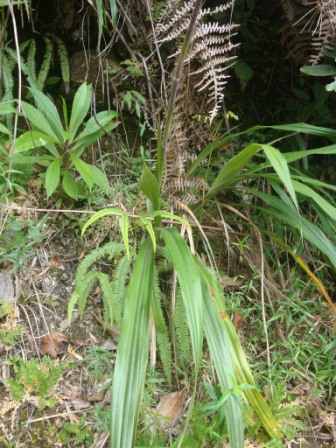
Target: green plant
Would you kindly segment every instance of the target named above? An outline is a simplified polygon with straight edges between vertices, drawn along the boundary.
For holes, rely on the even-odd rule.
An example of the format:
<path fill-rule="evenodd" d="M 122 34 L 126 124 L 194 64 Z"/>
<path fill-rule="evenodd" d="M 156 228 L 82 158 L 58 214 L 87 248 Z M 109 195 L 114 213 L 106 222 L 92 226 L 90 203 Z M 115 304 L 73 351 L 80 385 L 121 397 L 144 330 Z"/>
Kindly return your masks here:
<path fill-rule="evenodd" d="M 101 348 L 91 348 L 93 349 L 88 349 L 84 361 L 88 361 L 87 368 L 90 376 L 91 376 L 96 380 L 102 380 L 107 378 L 105 377 L 110 377 L 112 368 L 111 365 L 111 360 L 115 357 L 112 353 L 105 349 Z"/>
<path fill-rule="evenodd" d="M 60 432 L 58 437 L 60 442 L 67 445 L 71 444 L 71 446 L 83 446 L 84 442 L 86 447 L 93 443 L 93 435 L 90 429 L 85 426 L 85 417 L 83 417 L 76 423 L 69 422 L 65 424 Z"/>
<path fill-rule="evenodd" d="M 1 257 L 0 266 L 5 267 L 11 266 L 13 273 L 23 268 L 26 261 L 30 259 L 35 253 L 35 248 L 37 244 L 41 242 L 41 229 L 44 223 L 43 219 L 38 225 L 33 219 L 28 219 L 24 221 L 10 218 L 5 224 L 1 236 L 2 243 L 0 249 L 0 255 Z"/>
<path fill-rule="evenodd" d="M 57 385 L 64 367 L 48 357 L 43 357 L 41 360 L 33 359 L 26 361 L 19 357 L 11 357 L 6 363 L 13 368 L 14 378 L 9 378 L 7 381 L 8 388 L 14 400 L 20 401 L 26 397 L 26 396 L 35 398 L 40 409 L 44 409 L 46 407 L 51 407 L 55 405 L 57 401 L 56 399 L 50 396 L 54 387 Z"/>
<path fill-rule="evenodd" d="M 254 383 L 234 329 L 223 308 L 223 304 L 215 276 L 193 255 L 176 228 L 168 228 L 161 223 L 162 219 L 184 220 L 162 210 L 158 210 L 160 203 L 158 184 L 153 174 L 145 168 L 140 184 L 155 210 L 139 216 L 139 220 L 149 234 L 149 238 L 145 238 L 137 255 L 130 250 L 128 240 L 128 215 L 117 209 L 105 209 L 97 213 L 85 224 L 83 231 L 100 218 L 111 215 L 121 215 L 120 222 L 124 245 L 109 243 L 94 251 L 81 262 L 76 275 L 75 291 L 69 303 L 69 319 L 77 301 L 82 316 L 87 298 L 95 282 L 99 281 L 103 291 L 106 317 L 113 321 L 113 304 L 120 302 L 116 298 L 120 288 L 122 298 L 126 289 L 120 328 L 119 346 L 112 386 L 111 427 L 111 446 L 130 446 L 132 438 L 132 430 L 137 418 L 149 347 L 149 334 L 150 308 L 153 314 L 157 335 L 162 334 L 165 348 L 167 344 L 167 328 L 161 312 L 160 298 L 164 297 L 157 288 L 159 283 L 155 279 L 155 266 L 166 262 L 176 271 L 183 304 L 182 311 L 190 333 L 194 364 L 193 368 L 196 379 L 200 366 L 200 360 L 202 351 L 203 325 L 206 337 L 223 392 L 232 389 L 232 378 L 236 377 L 239 384 L 251 384 L 254 388 L 244 391 L 259 412 L 264 424 L 272 437 L 277 437 L 277 430 L 267 407 L 260 394 L 254 387 Z M 242 427 L 238 427 L 238 422 L 242 423 L 241 408 L 237 394 L 234 390 L 227 398 L 226 414 L 229 436 L 234 446 L 242 446 Z M 113 257 L 120 261 L 115 270 L 115 276 L 111 283 L 107 275 L 98 270 L 88 271 L 93 263 L 105 256 Z M 131 255 L 135 260 L 127 290 L 125 283 L 130 266 Z M 167 347 L 160 352 L 167 356 Z M 138 391 L 136 395 L 128 393 L 130 390 Z M 127 269 L 120 265 L 127 262 Z M 116 271 L 123 272 L 122 277 Z"/>
<path fill-rule="evenodd" d="M 109 183 L 105 174 L 96 166 L 85 162 L 82 158 L 83 153 L 88 147 L 96 142 L 99 137 L 114 129 L 119 124 L 115 119 L 117 115 L 115 111 L 104 111 L 97 114 L 84 123 L 85 118 L 89 110 L 92 96 L 92 86 L 84 83 L 80 86 L 75 95 L 72 106 L 71 115 L 69 121 L 65 102 L 63 100 L 63 107 L 64 125 L 52 100 L 35 88 L 30 88 L 31 93 L 38 108 L 22 101 L 22 110 L 25 117 L 28 121 L 31 129 L 18 137 L 14 150 L 14 164 L 36 164 L 47 168 L 45 174 L 45 185 L 47 196 L 51 196 L 61 184 L 62 191 L 71 198 L 78 199 L 86 188 L 90 190 L 96 185 L 105 191 L 109 192 Z M 25 155 L 29 151 L 41 148 L 45 149 L 37 155 Z M 77 182 L 75 178 L 77 172 L 83 181 Z M 79 129 L 84 124 L 84 128 L 80 133 Z"/>
<path fill-rule="evenodd" d="M 23 328 L 22 326 L 18 324 L 18 320 L 15 309 L 14 305 L 4 302 L 2 302 L 0 297 L 0 341 L 4 344 L 8 346 L 14 345 L 20 339 Z"/>
<path fill-rule="evenodd" d="M 222 293 L 216 273 L 206 267 L 192 252 L 175 226 L 166 226 L 165 219 L 181 223 L 190 230 L 189 224 L 177 216 L 162 210 L 164 199 L 161 189 L 163 179 L 167 142 L 171 135 L 175 101 L 178 85 L 189 44 L 192 40 L 201 6 L 201 1 L 197 0 L 193 10 L 174 75 L 174 82 L 166 113 L 166 123 L 162 140 L 159 130 L 156 172 L 155 176 L 145 165 L 139 185 L 146 198 L 148 212 L 138 216 L 142 236 L 138 251 L 131 250 L 129 243 L 129 214 L 119 209 L 104 209 L 94 215 L 83 227 L 83 232 L 96 221 L 106 216 L 120 216 L 120 227 L 124 245 L 108 243 L 92 252 L 81 262 L 76 275 L 75 289 L 69 303 L 68 315 L 70 320 L 75 304 L 78 303 L 80 314 L 83 315 L 89 293 L 96 282 L 100 282 L 104 298 L 105 318 L 119 323 L 120 333 L 112 387 L 110 441 L 111 448 L 133 447 L 148 358 L 151 316 L 156 330 L 150 337 L 161 334 L 162 341 L 157 340 L 165 372 L 169 381 L 170 371 L 166 366 L 170 356 L 168 326 L 162 310 L 167 314 L 170 327 L 176 313 L 174 292 L 172 299 L 163 304 L 166 291 L 161 290 L 159 274 L 163 265 L 166 276 L 168 271 L 175 272 L 178 292 L 182 303 L 179 313 L 186 322 L 191 341 L 192 363 L 192 378 L 196 383 L 201 364 L 203 340 L 205 336 L 218 378 L 221 390 L 226 399 L 225 415 L 229 440 L 233 447 L 238 448 L 244 446 L 242 407 L 240 396 L 242 389 L 257 413 L 270 437 L 281 444 L 280 435 L 269 408 L 256 387 L 246 359 L 233 326 L 224 308 Z M 94 263 L 107 256 L 116 266 L 113 278 L 97 269 L 90 270 Z M 191 417 L 196 390 L 194 386 L 187 422 Z M 181 445 L 186 432 L 186 428 L 178 441 Z M 118 269 L 123 276 L 116 273 Z"/>

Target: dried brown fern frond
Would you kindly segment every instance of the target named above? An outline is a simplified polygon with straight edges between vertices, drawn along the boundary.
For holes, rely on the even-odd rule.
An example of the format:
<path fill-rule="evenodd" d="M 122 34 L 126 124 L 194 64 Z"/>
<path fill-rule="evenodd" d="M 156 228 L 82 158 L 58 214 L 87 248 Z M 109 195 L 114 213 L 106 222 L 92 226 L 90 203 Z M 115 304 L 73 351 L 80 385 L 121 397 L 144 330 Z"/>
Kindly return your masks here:
<path fill-rule="evenodd" d="M 225 25 L 221 25 L 216 22 L 210 22 L 211 17 L 215 14 L 227 11 L 232 11 L 234 0 L 230 0 L 217 7 L 202 9 L 198 15 L 196 29 L 192 40 L 189 46 L 188 53 L 185 63 L 187 64 L 192 62 L 199 66 L 189 75 L 201 75 L 201 79 L 197 85 L 199 91 L 208 89 L 208 102 L 211 108 L 209 112 L 211 122 L 217 114 L 224 94 L 223 90 L 228 78 L 227 69 L 232 63 L 235 58 L 231 51 L 239 45 L 230 40 L 236 33 L 233 31 L 239 26 L 230 22 Z M 190 16 L 196 1 L 180 2 L 182 1 L 169 1 L 166 6 L 161 18 L 156 27 L 156 33 L 159 38 L 159 42 L 177 41 L 183 37 L 189 27 L 190 21 Z M 176 57 L 182 49 L 179 47 L 170 57 Z"/>
<path fill-rule="evenodd" d="M 231 22 L 231 16 L 234 0 L 230 0 L 215 8 L 209 8 L 201 9 L 197 17 L 195 30 L 188 48 L 188 52 L 184 61 L 184 68 L 180 79 L 178 95 L 175 102 L 175 110 L 172 131 L 165 148 L 165 163 L 162 188 L 167 192 L 173 204 L 174 197 L 183 191 L 183 201 L 194 200 L 205 186 L 203 181 L 199 179 L 191 181 L 185 178 L 186 169 L 196 155 L 197 147 L 194 140 L 202 141 L 198 136 L 202 136 L 201 123 L 192 122 L 192 116 L 209 116 L 210 123 L 217 114 L 221 106 L 224 95 L 224 87 L 228 79 L 227 69 L 232 63 L 235 57 L 231 51 L 239 45 L 231 41 L 237 26 Z M 192 14 L 194 10 L 195 0 L 187 1 L 172 0 L 168 1 L 155 30 L 158 43 L 173 42 L 170 46 L 170 58 L 177 59 L 181 51 L 183 39 L 188 31 Z M 228 12 L 227 24 L 223 25 L 211 21 L 213 14 Z"/>
<path fill-rule="evenodd" d="M 326 49 L 332 49 L 336 42 L 336 4 L 335 0 L 282 0 L 282 6 L 288 21 L 287 25 L 283 29 L 283 40 L 287 43 L 289 50 L 288 56 L 292 58 L 299 64 L 314 64 L 318 63 Z"/>

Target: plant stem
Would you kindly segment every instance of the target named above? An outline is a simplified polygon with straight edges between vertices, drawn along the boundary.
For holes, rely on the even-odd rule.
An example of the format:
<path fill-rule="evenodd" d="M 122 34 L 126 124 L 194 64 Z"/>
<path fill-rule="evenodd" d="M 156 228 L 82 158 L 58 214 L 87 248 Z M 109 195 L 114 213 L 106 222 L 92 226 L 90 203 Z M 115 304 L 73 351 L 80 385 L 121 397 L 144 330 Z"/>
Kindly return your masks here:
<path fill-rule="evenodd" d="M 177 94 L 178 88 L 182 73 L 182 71 L 188 48 L 194 34 L 197 22 L 197 18 L 202 4 L 202 0 L 196 0 L 194 7 L 193 13 L 192 13 L 188 30 L 183 42 L 180 54 L 176 68 L 174 72 L 171 93 L 166 111 L 166 115 L 167 119 L 162 141 L 163 147 L 163 152 L 165 152 L 166 145 L 171 133 L 171 130 L 174 113 L 175 102 Z"/>

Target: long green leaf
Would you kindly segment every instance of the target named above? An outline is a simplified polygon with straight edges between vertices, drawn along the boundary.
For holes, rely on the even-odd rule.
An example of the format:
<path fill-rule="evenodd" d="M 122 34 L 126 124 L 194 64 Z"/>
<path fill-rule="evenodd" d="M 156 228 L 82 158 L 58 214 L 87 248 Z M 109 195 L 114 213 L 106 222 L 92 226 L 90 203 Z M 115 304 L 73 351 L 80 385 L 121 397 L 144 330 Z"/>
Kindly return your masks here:
<path fill-rule="evenodd" d="M 261 150 L 261 145 L 253 143 L 243 150 L 237 155 L 227 162 L 221 170 L 206 195 L 206 198 L 209 199 L 214 196 L 221 191 L 225 189 L 233 184 L 237 181 L 236 177 L 238 173 L 242 170 L 256 153 Z"/>
<path fill-rule="evenodd" d="M 149 219 L 144 216 L 139 216 L 140 221 L 144 224 L 147 231 L 151 239 L 153 246 L 153 250 L 155 254 L 156 251 L 156 238 L 155 233 L 153 228 L 152 223 Z"/>
<path fill-rule="evenodd" d="M 60 170 L 61 166 L 62 158 L 58 158 L 56 159 L 50 163 L 46 172 L 45 182 L 45 186 L 48 198 L 53 194 L 57 187 L 60 181 Z"/>
<path fill-rule="evenodd" d="M 156 177 L 149 169 L 145 164 L 140 180 L 140 186 L 141 190 L 145 193 L 146 197 L 151 201 L 153 211 L 159 210 L 160 206 L 159 191 L 159 185 Z"/>
<path fill-rule="evenodd" d="M 279 150 L 269 145 L 264 145 L 263 143 L 262 148 L 276 173 L 278 174 L 279 178 L 286 188 L 298 211 L 298 204 L 295 192 L 288 166 L 286 160 L 282 155 Z"/>
<path fill-rule="evenodd" d="M 129 236 L 128 234 L 129 230 L 129 218 L 127 213 L 123 213 L 120 218 L 120 228 L 127 256 L 130 260 Z"/>
<path fill-rule="evenodd" d="M 266 208 L 262 207 L 257 208 L 272 215 L 290 227 L 296 229 L 302 234 L 303 238 L 310 242 L 314 246 L 327 256 L 335 270 L 336 268 L 336 247 L 334 243 L 327 238 L 320 228 L 319 228 L 314 224 L 303 217 L 299 217 L 294 208 L 290 207 L 287 203 L 280 199 L 265 193 L 255 190 L 247 190 L 251 193 L 265 201 L 270 207 Z"/>
<path fill-rule="evenodd" d="M 40 147 L 45 146 L 49 143 L 57 143 L 53 138 L 48 135 L 38 131 L 28 131 L 23 134 L 17 138 L 14 149 L 15 153 L 25 152 L 31 149 Z"/>
<path fill-rule="evenodd" d="M 144 215 L 145 217 L 154 218 L 159 217 L 164 219 L 168 219 L 174 221 L 179 222 L 189 228 L 191 228 L 190 224 L 184 219 L 179 217 L 179 216 L 172 213 L 161 210 L 156 211 L 150 212 L 149 212 Z"/>
<path fill-rule="evenodd" d="M 327 214 L 335 221 L 336 221 L 336 208 L 332 205 L 314 190 L 306 185 L 296 181 L 293 181 L 293 185 L 296 191 L 301 194 L 311 199 Z"/>
<path fill-rule="evenodd" d="M 204 277 L 202 284 L 204 303 L 204 322 L 205 334 L 211 355 L 221 387 L 223 393 L 229 391 L 233 385 L 231 379 L 235 377 L 227 334 L 226 334 L 219 311 L 216 307 L 216 302 L 217 298 L 211 293 L 214 289 L 213 280 L 210 274 L 201 262 L 197 261 L 198 266 Z M 238 396 L 232 394 L 227 401 L 225 410 L 230 443 L 230 448 L 238 448 L 244 446 L 244 434 L 243 411 L 241 402 Z M 212 286 L 212 291 L 209 291 Z"/>
<path fill-rule="evenodd" d="M 260 419 L 265 429 L 273 440 L 274 439 L 279 442 L 279 447 L 282 446 L 281 439 L 275 420 L 271 412 L 269 407 L 260 393 L 255 387 L 245 387 L 248 386 L 256 386 L 247 360 L 234 327 L 225 310 L 224 305 L 224 299 L 222 294 L 213 275 L 197 260 L 199 268 L 203 275 L 203 283 L 205 307 L 205 332 L 209 347 L 223 392 L 231 387 L 231 382 L 228 376 L 236 377 L 237 383 L 244 386 L 244 392 L 251 405 Z M 244 445 L 243 435 L 242 418 L 242 410 L 236 396 L 232 396 L 227 404 L 226 415 L 227 413 L 229 435 L 231 434 L 230 441 L 232 446 L 236 446 L 233 442 Z"/>
<path fill-rule="evenodd" d="M 75 95 L 73 103 L 72 108 L 69 126 L 70 140 L 71 142 L 75 137 L 76 133 L 79 127 L 83 122 L 88 112 L 91 103 L 92 93 L 92 84 L 88 85 L 84 82 L 78 89 Z"/>
<path fill-rule="evenodd" d="M 104 111 L 100 112 L 91 118 L 87 121 L 83 130 L 74 140 L 75 146 L 82 146 L 86 139 L 91 141 L 92 136 L 94 136 L 94 142 L 99 135 L 103 134 L 104 131 L 108 132 L 117 126 L 119 122 L 112 122 L 117 116 L 117 112 L 110 110 L 112 111 Z"/>
<path fill-rule="evenodd" d="M 203 336 L 204 326 L 204 319 L 203 300 L 200 275 L 194 259 L 189 248 L 179 233 L 175 227 L 161 230 L 166 248 L 170 256 L 173 267 L 176 272 L 181 290 L 183 302 L 186 314 L 186 318 L 191 337 L 196 374 L 196 376 L 199 369 L 202 355 Z"/>
<path fill-rule="evenodd" d="M 58 137 L 50 125 L 49 122 L 41 112 L 36 108 L 28 103 L 22 101 L 22 108 L 23 112 L 26 117 L 37 129 L 46 134 L 49 135 L 54 142 L 58 142 Z"/>
<path fill-rule="evenodd" d="M 134 435 L 142 395 L 149 349 L 150 305 L 150 301 L 152 296 L 154 264 L 154 257 L 151 240 L 147 239 L 141 247 L 136 259 L 125 301 L 124 316 L 121 324 L 117 356 L 112 387 L 111 414 L 111 425 L 110 448 L 132 448 Z"/>
<path fill-rule="evenodd" d="M 87 185 L 90 191 L 94 183 L 94 177 L 90 168 L 90 165 L 85 162 L 77 157 L 73 152 L 71 155 L 70 153 L 70 158 L 73 164 L 84 181 Z"/>
<path fill-rule="evenodd" d="M 82 235 L 84 234 L 88 227 L 98 220 L 106 216 L 122 216 L 124 212 L 120 209 L 116 208 L 108 208 L 101 210 L 94 214 L 85 224 L 82 229 Z"/>
<path fill-rule="evenodd" d="M 110 192 L 110 187 L 108 179 L 105 173 L 96 166 L 95 165 L 87 164 L 90 169 L 94 179 L 94 183 L 99 187 L 106 193 Z"/>
<path fill-rule="evenodd" d="M 39 109 L 45 116 L 54 132 L 57 136 L 58 142 L 64 142 L 64 130 L 62 125 L 61 120 L 56 107 L 50 99 L 39 90 L 34 87 L 29 88 L 29 89 L 33 96 L 34 100 L 37 105 Z"/>

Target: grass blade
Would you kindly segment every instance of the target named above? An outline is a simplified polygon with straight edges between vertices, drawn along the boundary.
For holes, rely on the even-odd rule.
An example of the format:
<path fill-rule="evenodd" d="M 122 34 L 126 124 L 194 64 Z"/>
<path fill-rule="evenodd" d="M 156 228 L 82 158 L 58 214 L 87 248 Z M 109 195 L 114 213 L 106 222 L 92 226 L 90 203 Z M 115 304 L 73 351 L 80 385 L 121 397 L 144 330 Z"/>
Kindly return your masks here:
<path fill-rule="evenodd" d="M 133 446 L 133 439 L 143 388 L 149 349 L 150 303 L 152 295 L 154 264 L 154 257 L 151 240 L 147 239 L 141 247 L 136 259 L 125 301 L 124 315 L 121 326 L 116 363 L 112 387 L 111 420 L 111 431 L 110 448 L 129 448 Z"/>
<path fill-rule="evenodd" d="M 200 274 L 196 265 L 195 260 L 189 248 L 175 227 L 161 230 L 166 247 L 171 259 L 172 265 L 176 272 L 180 286 L 188 325 L 191 337 L 196 374 L 199 369 L 202 355 L 204 320 L 203 301 Z"/>

